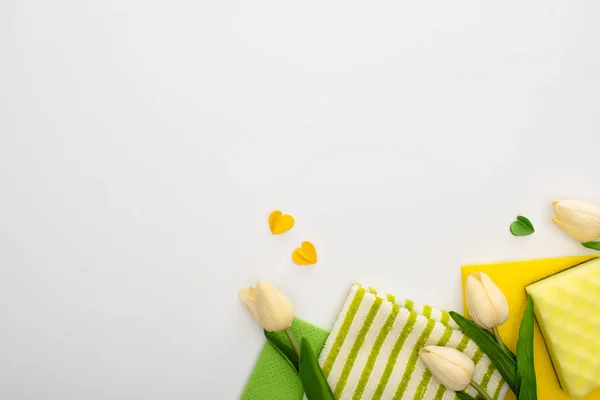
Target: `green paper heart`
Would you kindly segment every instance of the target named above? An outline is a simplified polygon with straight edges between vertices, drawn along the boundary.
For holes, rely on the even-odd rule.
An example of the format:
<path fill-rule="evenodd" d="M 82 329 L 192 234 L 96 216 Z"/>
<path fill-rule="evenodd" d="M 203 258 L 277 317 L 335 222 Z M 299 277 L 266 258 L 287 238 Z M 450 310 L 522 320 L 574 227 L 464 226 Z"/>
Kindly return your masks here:
<path fill-rule="evenodd" d="M 600 242 L 589 242 L 585 243 L 582 243 L 583 246 L 587 248 L 600 251 Z"/>
<path fill-rule="evenodd" d="M 533 234 L 535 230 L 532 223 L 526 217 L 522 216 L 517 216 L 516 221 L 512 222 L 510 226 L 510 232 L 515 236 L 527 236 Z"/>

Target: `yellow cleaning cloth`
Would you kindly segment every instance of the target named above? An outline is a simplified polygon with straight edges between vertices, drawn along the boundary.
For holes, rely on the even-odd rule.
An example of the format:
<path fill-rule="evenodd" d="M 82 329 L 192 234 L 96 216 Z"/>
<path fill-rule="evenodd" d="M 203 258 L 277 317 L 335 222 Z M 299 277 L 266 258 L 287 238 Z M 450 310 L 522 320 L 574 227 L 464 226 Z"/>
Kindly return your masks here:
<path fill-rule="evenodd" d="M 578 264 L 589 260 L 597 256 L 580 256 L 578 257 L 570 257 L 494 264 L 470 265 L 462 266 L 463 302 L 466 276 L 471 273 L 477 271 L 485 272 L 499 287 L 507 297 L 510 313 L 508 321 L 499 328 L 500 334 L 507 345 L 515 352 L 520 323 L 525 310 L 527 296 L 524 288 L 532 283 L 564 270 Z M 536 324 L 534 350 L 538 392 L 538 399 L 543 400 L 570 400 L 569 396 L 561 389 L 540 331 Z M 600 390 L 596 390 L 580 400 L 600 400 Z M 516 400 L 515 395 L 511 392 L 506 395 L 506 400 Z M 467 316 L 466 302 L 463 307 Z"/>

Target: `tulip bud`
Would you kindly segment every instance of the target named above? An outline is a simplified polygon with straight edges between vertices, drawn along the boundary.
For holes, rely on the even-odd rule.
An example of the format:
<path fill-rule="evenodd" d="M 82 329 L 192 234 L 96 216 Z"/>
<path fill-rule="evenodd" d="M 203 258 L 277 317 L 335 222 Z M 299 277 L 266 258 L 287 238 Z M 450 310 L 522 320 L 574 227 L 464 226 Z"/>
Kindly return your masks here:
<path fill-rule="evenodd" d="M 240 297 L 242 301 L 253 316 L 266 331 L 275 332 L 285 330 L 291 326 L 294 318 L 294 310 L 292 302 L 276 288 L 266 281 L 258 281 L 256 288 L 252 287 L 240 290 Z"/>
<path fill-rule="evenodd" d="M 474 371 L 474 363 L 471 358 L 456 349 L 448 347 L 432 346 L 426 346 L 420 350 L 419 354 L 422 361 L 429 370 L 434 378 L 447 388 L 454 391 L 464 390 L 470 383 L 472 379 Z"/>
<path fill-rule="evenodd" d="M 600 238 L 600 207 L 588 202 L 576 200 L 566 200 L 564 201 L 557 201 L 552 204 L 557 215 L 552 218 L 554 223 L 576 240 L 584 243 L 593 241 Z"/>
<path fill-rule="evenodd" d="M 506 298 L 502 292 L 486 274 L 481 272 L 476 272 L 469 275 L 466 280 L 466 299 L 467 307 L 470 317 L 480 326 L 486 329 L 491 329 L 503 324 L 508 318 L 508 306 Z"/>

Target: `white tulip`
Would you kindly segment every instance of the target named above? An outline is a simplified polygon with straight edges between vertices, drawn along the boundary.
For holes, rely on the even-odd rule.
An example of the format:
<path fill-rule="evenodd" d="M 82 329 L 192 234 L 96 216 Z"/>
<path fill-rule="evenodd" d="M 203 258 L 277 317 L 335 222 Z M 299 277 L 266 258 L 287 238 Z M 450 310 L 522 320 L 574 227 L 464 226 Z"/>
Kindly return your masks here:
<path fill-rule="evenodd" d="M 576 200 L 566 200 L 564 201 L 557 201 L 552 204 L 557 215 L 552 218 L 554 223 L 576 240 L 584 243 L 594 241 L 600 237 L 600 207 L 588 202 Z"/>
<path fill-rule="evenodd" d="M 474 363 L 471 358 L 456 349 L 448 347 L 432 346 L 426 346 L 419 351 L 420 358 L 425 365 L 430 371 L 433 377 L 448 389 L 455 391 L 464 390 L 471 382 L 474 371 Z"/>
<path fill-rule="evenodd" d="M 509 311 L 506 297 L 494 282 L 484 272 L 476 272 L 469 275 L 466 280 L 466 299 L 467 307 L 470 317 L 480 326 L 486 329 L 491 329 L 503 324 L 508 318 Z"/>
<path fill-rule="evenodd" d="M 252 287 L 240 290 L 240 298 L 249 311 L 264 329 L 271 332 L 283 331 L 291 326 L 294 319 L 294 307 L 290 300 L 277 289 L 267 281 L 258 281 L 256 287 Z"/>

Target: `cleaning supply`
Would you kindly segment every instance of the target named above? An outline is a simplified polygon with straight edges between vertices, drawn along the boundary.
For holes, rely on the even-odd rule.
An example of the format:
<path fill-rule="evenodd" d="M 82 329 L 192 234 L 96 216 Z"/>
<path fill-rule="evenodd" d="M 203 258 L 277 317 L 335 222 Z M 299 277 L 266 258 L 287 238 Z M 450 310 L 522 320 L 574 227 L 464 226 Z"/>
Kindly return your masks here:
<path fill-rule="evenodd" d="M 594 258 L 598 256 L 592 255 L 587 256 L 569 257 L 488 264 L 467 265 L 462 267 L 463 294 L 465 286 L 466 277 L 473 272 L 480 271 L 486 273 L 502 291 L 505 295 L 509 304 L 509 319 L 498 328 L 503 341 L 515 352 L 519 328 L 525 309 L 527 301 L 526 287 L 538 281 Z M 558 380 L 540 330 L 536 327 L 534 342 L 534 350 L 535 366 L 539 400 L 570 400 L 571 398 L 566 392 L 562 390 Z M 600 400 L 600 390 L 596 390 L 579 400 Z M 512 400 L 516 398 L 513 393 L 509 391 L 505 400 Z M 464 305 L 465 315 L 468 314 L 466 304 Z"/>
<path fill-rule="evenodd" d="M 536 318 L 541 330 L 562 388 L 573 398 L 581 398 L 600 386 L 600 325 L 600 259 L 595 259 L 573 267 L 527 286 L 526 290 L 534 300 Z"/>
<path fill-rule="evenodd" d="M 353 285 L 338 321 L 348 312 L 349 304 L 357 290 L 367 295 L 365 305 L 377 298 L 382 317 L 387 311 L 390 322 L 379 330 L 375 341 L 370 345 L 372 333 L 367 334 L 363 343 L 359 350 L 360 356 L 354 360 L 357 365 L 355 372 L 360 370 L 360 376 L 357 383 L 345 381 L 347 387 L 364 387 L 361 393 L 353 393 L 351 399 L 369 399 L 373 396 L 366 389 L 375 384 L 375 377 L 380 373 L 376 370 L 360 368 L 361 361 L 368 352 L 367 363 L 377 368 L 384 360 L 386 364 L 393 349 L 396 360 L 404 358 L 409 353 L 418 357 L 418 347 L 408 348 L 409 344 L 422 326 L 433 326 L 430 340 L 422 340 L 427 344 L 435 342 L 434 337 L 439 336 L 436 344 L 454 345 L 472 358 L 477 367 L 475 376 L 477 381 L 493 392 L 494 399 L 502 399 L 508 388 L 496 370 L 479 348 L 458 330 L 456 325 L 447 312 L 408 300 L 399 300 L 390 294 L 380 298 L 373 289 L 363 288 L 359 285 Z M 303 398 L 303 390 L 297 375 L 270 343 L 265 343 L 251 376 L 241 397 L 242 400 L 299 400 Z M 437 383 L 417 360 L 412 364 L 417 370 L 410 374 L 415 379 L 420 379 L 417 385 L 419 392 L 407 390 L 399 398 L 414 399 L 456 400 L 455 394 Z M 296 337 L 307 337 L 316 351 L 323 349 L 329 332 L 296 318 L 290 328 Z M 403 332 L 399 324 L 401 320 L 405 320 L 411 324 L 404 332 L 406 339 L 404 343 L 398 341 L 398 331 Z M 331 345 L 321 353 L 320 363 L 323 367 L 327 355 L 331 350 Z M 396 380 L 391 363 L 386 370 L 391 376 L 386 380 L 391 383 Z M 338 340 L 338 344 L 353 343 L 350 335 Z M 339 352 L 331 367 L 337 367 L 343 360 Z M 407 375 L 405 387 L 414 386 L 413 381 Z M 329 336 L 334 342 L 340 330 L 334 327 L 334 336 Z M 334 389 L 336 385 L 331 376 L 328 380 Z M 376 317 L 373 332 L 376 328 L 380 317 Z M 275 333 L 283 339 L 284 333 Z M 395 375 L 399 373 L 401 367 L 397 368 Z M 356 326 L 361 322 L 357 317 Z M 469 388 L 468 393 L 476 394 Z M 349 376 L 354 376 L 351 370 Z"/>
<path fill-rule="evenodd" d="M 261 352 L 247 384 L 241 396 L 241 400 L 298 400 L 302 399 L 304 392 L 300 381 L 296 372 L 283 358 L 273 346 L 267 342 L 264 346 Z M 329 332 L 299 319 L 295 319 L 290 329 L 296 338 L 304 337 L 308 339 L 315 351 L 320 351 L 323 347 L 328 336 Z M 284 332 L 278 332 L 274 335 L 279 335 L 282 340 L 288 340 Z"/>
<path fill-rule="evenodd" d="M 480 349 L 465 335 L 456 328 L 448 313 L 428 306 L 416 306 L 410 300 L 395 304 L 391 296 L 378 296 L 374 290 L 353 284 L 347 299 L 319 357 L 319 362 L 337 399 L 343 400 L 348 399 L 455 399 L 455 394 L 435 380 L 419 359 L 419 350 L 427 345 L 448 346 L 458 349 L 473 359 L 475 366 L 474 379 L 495 399 L 502 399 L 508 389 L 500 375 Z M 476 392 L 470 387 L 466 392 L 475 397 Z"/>

